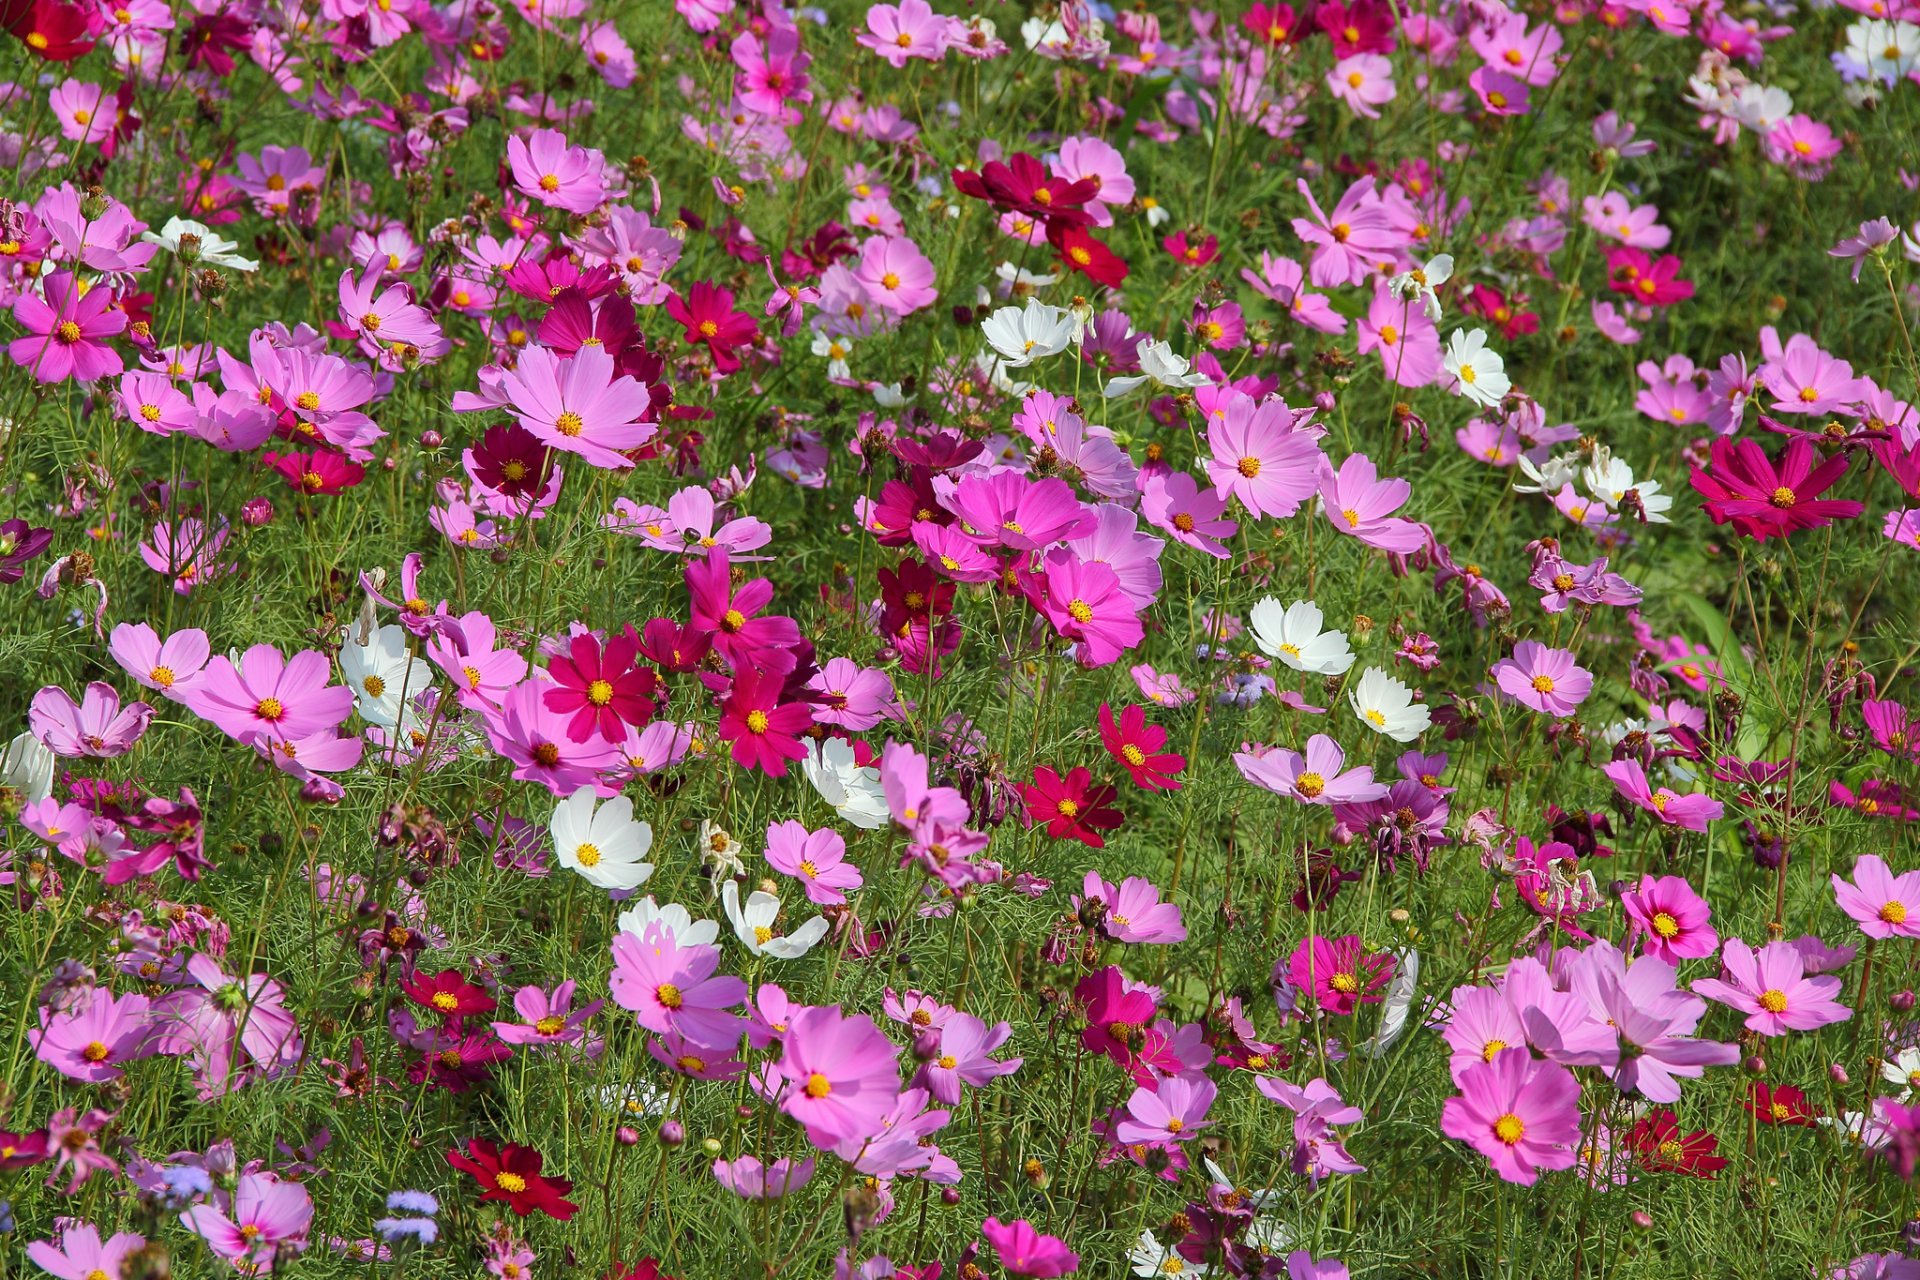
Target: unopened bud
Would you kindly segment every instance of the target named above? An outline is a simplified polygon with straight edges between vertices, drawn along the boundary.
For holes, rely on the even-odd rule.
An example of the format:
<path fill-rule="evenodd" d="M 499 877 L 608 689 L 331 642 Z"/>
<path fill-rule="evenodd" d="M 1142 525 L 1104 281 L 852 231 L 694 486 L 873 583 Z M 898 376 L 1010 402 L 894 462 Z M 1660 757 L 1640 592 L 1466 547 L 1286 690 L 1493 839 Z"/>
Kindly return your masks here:
<path fill-rule="evenodd" d="M 1916 1002 L 1916 995 L 1912 990 L 1906 989 L 1895 993 L 1888 998 L 1888 1004 L 1896 1012 L 1908 1012 L 1914 1009 Z"/>
<path fill-rule="evenodd" d="M 1842 1065 L 1836 1062 L 1830 1065 L 1828 1069 L 1828 1076 L 1833 1083 L 1839 1085 L 1846 1085 L 1850 1083 L 1850 1077 Z"/>
<path fill-rule="evenodd" d="M 686 1132 L 683 1124 L 677 1120 L 669 1119 L 662 1122 L 659 1128 L 658 1135 L 661 1142 L 666 1145 L 676 1147 L 684 1143 L 686 1139 Z"/>
<path fill-rule="evenodd" d="M 615 1138 L 621 1145 L 630 1147 L 638 1144 L 641 1138 L 640 1131 L 632 1127 L 623 1125 L 617 1128 Z"/>
<path fill-rule="evenodd" d="M 1757 1054 L 1751 1054 L 1741 1060 L 1741 1070 L 1748 1075 L 1757 1077 L 1765 1075 L 1767 1070 L 1766 1060 Z"/>
<path fill-rule="evenodd" d="M 1653 1225 L 1653 1218 L 1644 1211 L 1636 1210 L 1630 1215 L 1630 1219 L 1635 1226 L 1642 1230 L 1649 1230 Z"/>

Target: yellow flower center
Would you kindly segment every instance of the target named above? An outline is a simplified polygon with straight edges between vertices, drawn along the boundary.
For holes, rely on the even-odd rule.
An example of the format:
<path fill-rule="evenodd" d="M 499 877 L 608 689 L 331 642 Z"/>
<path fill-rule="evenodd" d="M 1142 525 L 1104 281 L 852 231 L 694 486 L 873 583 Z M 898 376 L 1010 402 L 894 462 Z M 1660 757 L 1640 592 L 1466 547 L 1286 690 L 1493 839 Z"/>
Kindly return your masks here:
<path fill-rule="evenodd" d="M 1136 767 L 1143 765 L 1146 760 L 1145 754 L 1136 744 L 1126 743 L 1121 747 L 1121 756 L 1129 764 Z"/>
<path fill-rule="evenodd" d="M 746 718 L 746 724 L 749 731 L 757 735 L 764 734 L 769 730 L 769 719 L 765 712 L 758 709 L 749 712 Z"/>
<path fill-rule="evenodd" d="M 1681 931 L 1681 927 L 1677 919 L 1671 914 L 1663 911 L 1655 914 L 1652 918 L 1652 928 L 1657 935 L 1665 939 L 1671 939 L 1677 936 Z"/>
<path fill-rule="evenodd" d="M 1549 676 L 1543 674 L 1533 677 L 1530 683 L 1533 689 L 1537 692 L 1544 694 L 1553 692 L 1555 685 L 1553 679 Z"/>
<path fill-rule="evenodd" d="M 161 689 L 172 688 L 176 678 L 172 669 L 163 665 L 154 668 L 150 673 L 150 680 Z"/>
<path fill-rule="evenodd" d="M 1788 1003 L 1786 994 L 1778 989 L 1768 989 L 1759 995 L 1757 1002 L 1762 1009 L 1770 1013 L 1778 1014 L 1785 1011 Z"/>
<path fill-rule="evenodd" d="M 611 683 L 603 679 L 597 679 L 591 682 L 587 690 L 587 700 L 594 705 L 603 707 L 610 703 L 614 695 L 614 689 Z"/>
<path fill-rule="evenodd" d="M 1302 796 L 1309 799 L 1317 797 L 1325 791 L 1325 779 L 1320 773 L 1308 772 L 1300 775 L 1294 785 L 1296 791 Z"/>
<path fill-rule="evenodd" d="M 564 436 L 571 438 L 578 437 L 584 429 L 584 421 L 580 415 L 571 411 L 566 411 L 559 415 L 554 424 L 557 431 Z"/>
<path fill-rule="evenodd" d="M 444 1013 L 453 1013 L 459 1008 L 459 1002 L 456 996 L 447 992 L 438 992 L 431 997 L 430 1003 L 437 1009 Z"/>
<path fill-rule="evenodd" d="M 1890 901 L 1883 905 L 1878 914 L 1879 919 L 1885 923 L 1897 925 L 1905 922 L 1908 917 L 1908 911 L 1906 905 L 1899 901 Z"/>
<path fill-rule="evenodd" d="M 597 866 L 602 858 L 601 852 L 594 843 L 584 842 L 577 847 L 575 854 L 576 860 L 581 866 L 589 868 Z"/>
<path fill-rule="evenodd" d="M 523 1193 L 527 1188 L 527 1182 L 522 1176 L 508 1171 L 502 1171 L 495 1175 L 495 1180 L 497 1188 L 511 1195 Z"/>
<path fill-rule="evenodd" d="M 1792 508 L 1797 503 L 1797 496 L 1792 488 L 1782 486 L 1774 490 L 1769 499 L 1770 505 L 1783 510 Z"/>
<path fill-rule="evenodd" d="M 1238 461 L 1236 469 L 1242 477 L 1250 479 L 1257 477 L 1260 473 L 1261 463 L 1257 457 L 1243 457 Z"/>
<path fill-rule="evenodd" d="M 676 985 L 669 983 L 659 985 L 656 989 L 656 999 L 663 1006 L 669 1009 L 677 1009 L 682 1007 L 683 1001 L 682 995 Z"/>
<path fill-rule="evenodd" d="M 1355 994 L 1362 988 L 1356 974 L 1348 972 L 1340 972 L 1331 976 L 1328 983 L 1334 990 L 1343 994 Z"/>
<path fill-rule="evenodd" d="M 1496 1137 L 1508 1146 L 1517 1145 L 1523 1137 L 1525 1130 L 1524 1122 L 1516 1114 L 1508 1113 L 1499 1117 L 1495 1122 L 1493 1128 Z"/>
<path fill-rule="evenodd" d="M 70 320 L 59 323 L 55 331 L 55 335 L 58 341 L 65 345 L 73 345 L 80 341 L 82 334 L 81 328 L 76 322 Z"/>
<path fill-rule="evenodd" d="M 277 698 L 269 697 L 261 700 L 256 704 L 255 713 L 259 718 L 270 721 L 276 721 L 283 717 L 285 710 L 281 701 Z"/>
<path fill-rule="evenodd" d="M 1084 625 L 1092 621 L 1094 616 L 1093 611 L 1089 605 L 1083 600 L 1077 598 L 1070 601 L 1067 611 L 1076 622 Z"/>
<path fill-rule="evenodd" d="M 829 1095 L 832 1090 L 831 1082 L 825 1076 L 818 1072 L 814 1072 L 809 1074 L 804 1086 L 804 1091 L 808 1097 L 816 1099 L 823 1098 Z"/>
<path fill-rule="evenodd" d="M 562 1017 L 555 1015 L 550 1015 L 537 1020 L 534 1026 L 536 1031 L 543 1036 L 556 1036 L 565 1028 L 566 1020 Z"/>

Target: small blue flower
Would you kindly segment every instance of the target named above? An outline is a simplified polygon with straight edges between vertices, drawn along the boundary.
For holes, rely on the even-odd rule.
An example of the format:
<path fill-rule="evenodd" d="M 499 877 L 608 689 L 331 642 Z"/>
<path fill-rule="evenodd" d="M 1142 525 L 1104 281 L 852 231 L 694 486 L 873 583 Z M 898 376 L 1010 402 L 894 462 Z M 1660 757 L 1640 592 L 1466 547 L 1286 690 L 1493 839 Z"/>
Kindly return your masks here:
<path fill-rule="evenodd" d="M 392 1192 L 387 1198 L 387 1207 L 397 1213 L 411 1213 L 430 1217 L 437 1214 L 439 1207 L 437 1200 L 432 1194 L 424 1191 L 403 1189 Z"/>
<path fill-rule="evenodd" d="M 437 1239 L 438 1225 L 432 1218 L 383 1218 L 374 1222 L 374 1229 L 387 1243 L 394 1244 L 411 1241 L 423 1246 L 433 1244 Z"/>

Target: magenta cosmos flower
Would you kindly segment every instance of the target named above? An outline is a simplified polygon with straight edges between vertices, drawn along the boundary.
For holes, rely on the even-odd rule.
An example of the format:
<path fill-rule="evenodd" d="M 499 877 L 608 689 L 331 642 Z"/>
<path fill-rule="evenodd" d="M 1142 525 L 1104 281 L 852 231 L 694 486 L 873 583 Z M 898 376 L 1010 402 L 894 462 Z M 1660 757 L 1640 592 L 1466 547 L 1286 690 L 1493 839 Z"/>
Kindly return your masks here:
<path fill-rule="evenodd" d="M 1250 397 L 1236 397 L 1222 415 L 1209 421 L 1207 471 L 1218 495 L 1236 497 L 1253 516 L 1283 518 L 1293 515 L 1316 490 L 1322 457 L 1317 439 L 1298 429 L 1307 413 L 1297 413 L 1276 397 L 1256 404 Z"/>
<path fill-rule="evenodd" d="M 571 357 L 562 358 L 540 346 L 523 350 L 514 369 L 502 375 L 501 388 L 519 415 L 519 423 L 542 442 L 561 451 L 577 454 L 595 466 L 624 470 L 634 464 L 623 454 L 650 441 L 658 431 L 655 425 L 640 420 L 651 405 L 649 391 L 632 377 L 616 374 L 616 361 L 602 346 L 584 346 Z"/>
<path fill-rule="evenodd" d="M 1046 555 L 1043 571 L 1029 575 L 1021 582 L 1031 602 L 1061 636 L 1075 642 L 1075 657 L 1083 667 L 1100 667 L 1118 660 L 1145 637 L 1140 610 L 1128 597 L 1114 568 L 1101 561 L 1082 562 L 1072 551 L 1061 547 Z"/>
<path fill-rule="evenodd" d="M 636 1014 L 641 1026 L 661 1034 L 676 1033 L 698 1045 L 723 1049 L 736 1043 L 746 1019 L 730 1011 L 744 999 L 748 990 L 742 978 L 715 974 L 721 954 L 717 946 L 706 944 L 679 946 L 672 931 L 656 920 L 639 939 L 624 930 L 617 932 L 612 944 L 614 967 L 609 986 L 615 1002 Z"/>
<path fill-rule="evenodd" d="M 1681 959 L 1711 956 L 1720 944 L 1717 933 L 1709 923 L 1711 908 L 1684 877 L 1644 875 L 1638 887 L 1621 893 L 1621 900 L 1635 936 L 1640 937 L 1643 954 L 1676 966 Z"/>
<path fill-rule="evenodd" d="M 518 190 L 547 206 L 579 214 L 591 213 L 605 198 L 604 159 L 596 150 L 570 145 L 564 134 L 552 129 L 536 129 L 528 138 L 512 137 L 507 142 L 508 164 Z"/>
<path fill-rule="evenodd" d="M 866 1015 L 844 1016 L 837 1006 L 805 1008 L 790 1017 L 780 1060 L 773 1067 L 773 1081 L 780 1090 L 780 1108 L 805 1128 L 810 1142 L 822 1148 L 875 1136 L 901 1095 L 894 1045 Z"/>
<path fill-rule="evenodd" d="M 1372 766 L 1359 766 L 1343 772 L 1344 751 L 1334 739 L 1321 733 L 1310 737 L 1304 754 L 1284 749 L 1269 751 L 1259 756 L 1244 752 L 1235 754 L 1234 761 L 1245 780 L 1277 794 L 1288 795 L 1306 804 L 1365 803 L 1386 797 L 1390 787 L 1374 781 Z"/>
<path fill-rule="evenodd" d="M 1381 479 L 1373 462 L 1363 454 L 1350 454 L 1336 471 L 1322 477 L 1319 490 L 1323 511 L 1336 530 L 1375 548 L 1408 555 L 1426 545 L 1427 535 L 1421 524 L 1391 515 L 1406 503 L 1411 491 L 1408 481 L 1398 478 Z"/>
<path fill-rule="evenodd" d="M 53 1015 L 44 1007 L 40 1010 L 41 1028 L 27 1033 L 39 1059 L 69 1078 L 93 1084 L 121 1077 L 126 1063 L 152 1054 L 155 1029 L 149 1015 L 149 998 L 134 992 L 117 998 L 104 987 L 93 987 L 84 1005 Z"/>
<path fill-rule="evenodd" d="M 1533 1185 L 1540 1170 L 1567 1169 L 1576 1162 L 1581 1126 L 1579 1107 L 1580 1086 L 1570 1070 L 1553 1062 L 1535 1061 L 1524 1046 L 1500 1049 L 1487 1061 L 1472 1064 L 1457 1074 L 1462 1093 L 1444 1103 L 1440 1129 L 1449 1137 L 1469 1143 L 1488 1159 L 1501 1179 L 1521 1185 Z"/>
<path fill-rule="evenodd" d="M 1576 664 L 1571 652 L 1546 646 L 1530 639 L 1516 644 L 1511 657 L 1494 664 L 1491 672 L 1499 688 L 1517 701 L 1534 710 L 1558 717 L 1570 717 L 1592 690 L 1592 674 Z"/>
<path fill-rule="evenodd" d="M 809 900 L 819 905 L 840 905 L 847 902 L 845 890 L 858 890 L 864 882 L 860 870 L 846 860 L 845 839 L 831 829 L 810 832 L 800 822 L 788 820 L 769 826 L 767 834 L 766 860 L 775 870 L 799 880 Z"/>
<path fill-rule="evenodd" d="M 1850 1018 L 1853 1012 L 1835 999 L 1842 986 L 1840 978 L 1828 976 L 1807 977 L 1804 954 L 1794 944 L 1784 941 L 1770 942 L 1757 951 L 1740 939 L 1728 939 L 1722 952 L 1723 978 L 1695 980 L 1692 990 L 1747 1014 L 1745 1027 L 1764 1036 L 1780 1036 L 1791 1030 L 1808 1030 Z"/>
<path fill-rule="evenodd" d="M 990 1217 L 981 1224 L 981 1232 L 995 1249 L 1002 1267 L 1011 1275 L 1038 1278 L 1058 1277 L 1076 1271 L 1081 1259 L 1058 1238 L 1038 1232 L 1024 1219 L 1004 1224 L 994 1217 Z"/>
<path fill-rule="evenodd" d="M 212 658 L 199 681 L 182 695 L 188 708 L 246 746 L 262 741 L 300 741 L 334 729 L 354 710 L 354 692 L 349 686 L 330 686 L 331 666 L 324 653 L 306 649 L 287 659 L 272 645 L 260 644 L 246 649 L 237 668 L 225 654 Z"/>
<path fill-rule="evenodd" d="M 1784 538 L 1797 531 L 1825 526 L 1833 521 L 1859 517 L 1865 507 L 1858 501 L 1819 498 L 1847 472 L 1851 458 L 1845 451 L 1814 465 L 1820 456 L 1815 446 L 1803 436 L 1792 439 L 1778 459 L 1769 458 L 1757 441 L 1718 436 L 1710 445 L 1710 469 L 1695 468 L 1689 476 L 1690 485 L 1705 498 L 1704 507 L 1715 524 L 1731 523 L 1738 532 L 1755 539 Z"/>
<path fill-rule="evenodd" d="M 1907 937 L 1920 939 L 1920 870 L 1911 870 L 1895 876 L 1879 856 L 1867 853 L 1856 860 L 1851 882 L 1834 873 L 1831 880 L 1838 904 L 1869 938 Z"/>
<path fill-rule="evenodd" d="M 257 1275 L 271 1271 L 276 1257 L 285 1247 L 295 1252 L 304 1251 L 314 1210 L 311 1196 L 301 1184 L 284 1182 L 271 1172 L 243 1173 L 233 1195 L 230 1212 L 223 1213 L 211 1204 L 194 1205 L 179 1216 L 182 1223 L 201 1236 L 212 1252 Z"/>
<path fill-rule="evenodd" d="M 940 1027 L 937 1053 L 924 1062 L 914 1081 L 915 1087 L 925 1087 L 936 1101 L 951 1106 L 961 1101 L 961 1083 L 978 1088 L 988 1085 L 993 1079 L 1016 1072 L 1024 1061 L 1019 1058 L 997 1060 L 991 1057 L 1012 1035 L 1012 1026 L 1004 1020 L 989 1027 L 982 1019 L 958 1011 L 948 1013 Z"/>
<path fill-rule="evenodd" d="M 619 790 L 602 775 L 623 761 L 621 744 L 593 734 L 583 742 L 572 741 L 569 731 L 572 715 L 546 707 L 542 694 L 553 686 L 531 677 L 504 693 L 499 708 L 481 706 L 483 728 L 495 752 L 515 764 L 514 778 L 542 783 L 554 796 L 569 797 L 582 786 L 592 786 L 601 798 L 614 796 Z"/>
<path fill-rule="evenodd" d="M 84 382 L 124 372 L 123 358 L 104 341 L 126 330 L 128 313 L 114 307 L 114 294 L 103 286 L 81 291 L 71 272 L 55 272 L 46 277 L 43 297 L 22 291 L 13 306 L 13 318 L 27 333 L 9 344 L 9 356 L 42 383 L 55 383 L 73 377 Z"/>
<path fill-rule="evenodd" d="M 1321 1009 L 1337 1016 L 1352 1015 L 1360 1004 L 1379 1002 L 1383 997 L 1377 992 L 1391 980 L 1397 966 L 1392 956 L 1384 953 L 1367 953 L 1358 934 L 1331 939 L 1315 934 L 1302 941 L 1288 959 L 1287 980 L 1302 992 L 1310 993 Z"/>
<path fill-rule="evenodd" d="M 1603 766 L 1601 771 L 1613 781 L 1620 795 L 1654 816 L 1664 824 L 1702 832 L 1707 830 L 1709 822 L 1722 816 L 1723 807 L 1721 803 L 1703 794 L 1678 794 L 1664 787 L 1652 788 L 1641 764 L 1634 759 L 1622 759 Z"/>

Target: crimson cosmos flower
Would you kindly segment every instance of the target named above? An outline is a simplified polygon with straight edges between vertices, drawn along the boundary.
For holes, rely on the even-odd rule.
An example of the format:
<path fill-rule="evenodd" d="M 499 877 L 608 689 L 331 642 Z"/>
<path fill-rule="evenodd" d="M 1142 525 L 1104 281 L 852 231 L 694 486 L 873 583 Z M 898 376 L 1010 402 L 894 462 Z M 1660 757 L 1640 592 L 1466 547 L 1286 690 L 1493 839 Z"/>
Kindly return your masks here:
<path fill-rule="evenodd" d="M 91 51 L 95 43 L 89 36 L 87 17 L 81 6 L 64 3 L 60 0 L 33 0 L 32 4 L 15 1 L 4 5 L 4 24 L 8 32 L 23 42 L 34 55 L 46 61 L 59 62 L 71 61 Z"/>
<path fill-rule="evenodd" d="M 752 343 L 758 336 L 757 324 L 750 315 L 734 309 L 735 294 L 729 290 L 702 280 L 693 284 L 684 299 L 677 292 L 668 296 L 665 307 L 672 318 L 683 325 L 686 342 L 707 346 L 717 370 L 723 373 L 736 372 L 741 362 L 733 353 L 735 348 Z"/>
<path fill-rule="evenodd" d="M 990 161 L 978 172 L 956 169 L 950 175 L 960 192 L 1003 209 L 1025 213 L 1045 221 L 1050 226 L 1083 226 L 1092 219 L 1082 207 L 1097 196 L 1100 186 L 1091 179 L 1068 181 L 1052 175 L 1040 161 L 1029 153 L 1017 152 L 1006 162 Z"/>
<path fill-rule="evenodd" d="M 494 998 L 482 988 L 467 982 L 459 970 L 447 969 L 429 977 L 418 973 L 400 983 L 402 991 L 416 1004 L 435 1011 L 451 1022 L 453 1018 L 492 1012 L 496 1004 Z"/>
<path fill-rule="evenodd" d="M 1844 453 L 1813 466 L 1818 454 L 1814 445 L 1805 439 L 1792 439 L 1778 459 L 1770 459 L 1756 440 L 1719 437 L 1710 446 L 1710 469 L 1694 468 L 1688 481 L 1706 500 L 1704 507 L 1715 524 L 1731 523 L 1737 531 L 1757 540 L 1787 536 L 1799 530 L 1822 527 L 1834 520 L 1857 518 L 1864 510 L 1862 502 L 1817 498 L 1846 474 L 1850 460 Z"/>
<path fill-rule="evenodd" d="M 1693 297 L 1695 289 L 1693 282 L 1677 278 L 1682 265 L 1680 257 L 1668 253 L 1655 261 L 1643 250 L 1624 246 L 1609 253 L 1609 288 L 1632 297 L 1635 302 L 1662 307 Z"/>
<path fill-rule="evenodd" d="M 557 686 L 542 692 L 547 710 L 571 715 L 567 730 L 570 741 L 587 742 L 595 733 L 611 742 L 625 741 L 625 725 L 642 728 L 652 719 L 656 708 L 652 696 L 661 683 L 652 669 L 634 666 L 641 641 L 630 625 L 608 639 L 604 647 L 596 636 L 582 633 L 571 638 L 570 657 L 554 656 L 547 667 Z"/>
<path fill-rule="evenodd" d="M 1051 222 L 1048 227 L 1048 240 L 1065 266 L 1086 276 L 1096 283 L 1110 287 L 1118 287 L 1127 277 L 1129 266 L 1104 244 L 1081 227 Z"/>
<path fill-rule="evenodd" d="M 481 1201 L 505 1202 L 519 1216 L 524 1217 L 537 1210 L 561 1221 L 571 1220 L 578 1206 L 562 1197 L 573 1187 L 569 1180 L 542 1176 L 543 1156 L 532 1148 L 510 1143 L 498 1150 L 487 1140 L 474 1138 L 468 1141 L 465 1156 L 457 1149 L 448 1151 L 447 1160 L 453 1166 L 471 1174 L 485 1189 L 480 1197 Z"/>
<path fill-rule="evenodd" d="M 1642 1167 L 1654 1172 L 1677 1172 L 1711 1180 L 1728 1163 L 1727 1159 L 1713 1155 L 1718 1143 L 1717 1137 L 1703 1130 L 1684 1135 L 1680 1133 L 1675 1112 L 1663 1108 L 1637 1122 L 1629 1135 L 1628 1144 Z"/>
<path fill-rule="evenodd" d="M 1744 1106 L 1762 1123 L 1770 1125 L 1787 1125 L 1813 1127 L 1821 1113 L 1819 1108 L 1809 1103 L 1803 1091 L 1790 1086 L 1772 1087 L 1762 1081 L 1753 1081 Z"/>
<path fill-rule="evenodd" d="M 1111 755 L 1125 768 L 1136 785 L 1151 791 L 1167 791 L 1180 789 L 1182 784 L 1171 776 L 1184 770 L 1186 762 L 1183 756 L 1162 751 L 1168 736 L 1164 727 L 1147 723 L 1144 708 L 1137 704 L 1126 706 L 1117 723 L 1109 706 L 1103 703 L 1098 714 L 1102 741 Z"/>
<path fill-rule="evenodd" d="M 365 468 L 338 455 L 317 450 L 310 453 L 275 454 L 269 451 L 264 458 L 265 463 L 282 475 L 289 487 L 310 495 L 323 496 L 336 495 L 359 484 L 365 477 Z"/>
<path fill-rule="evenodd" d="M 1123 813 L 1110 806 L 1117 793 L 1111 785 L 1093 785 L 1090 770 L 1076 766 L 1063 780 L 1051 767 L 1035 767 L 1033 784 L 1016 784 L 1027 807 L 1029 826 L 1044 822 L 1049 837 L 1056 840 L 1074 838 L 1093 848 L 1104 848 L 1104 839 L 1099 832 L 1117 828 L 1124 822 Z"/>

